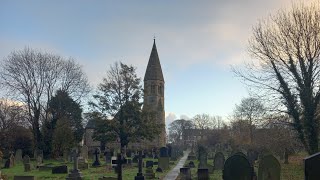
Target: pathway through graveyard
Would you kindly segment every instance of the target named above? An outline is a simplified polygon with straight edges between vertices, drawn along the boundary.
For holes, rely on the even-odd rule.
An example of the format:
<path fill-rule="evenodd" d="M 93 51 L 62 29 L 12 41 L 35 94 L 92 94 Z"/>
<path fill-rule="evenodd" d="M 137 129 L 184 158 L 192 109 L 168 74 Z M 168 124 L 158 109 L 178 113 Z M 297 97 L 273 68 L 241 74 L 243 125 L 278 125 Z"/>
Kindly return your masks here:
<path fill-rule="evenodd" d="M 184 164 L 187 159 L 188 155 L 190 152 L 191 151 L 186 151 L 184 155 L 177 164 L 164 178 L 164 180 L 175 180 L 178 176 L 180 172 L 180 168 L 182 168 Z"/>

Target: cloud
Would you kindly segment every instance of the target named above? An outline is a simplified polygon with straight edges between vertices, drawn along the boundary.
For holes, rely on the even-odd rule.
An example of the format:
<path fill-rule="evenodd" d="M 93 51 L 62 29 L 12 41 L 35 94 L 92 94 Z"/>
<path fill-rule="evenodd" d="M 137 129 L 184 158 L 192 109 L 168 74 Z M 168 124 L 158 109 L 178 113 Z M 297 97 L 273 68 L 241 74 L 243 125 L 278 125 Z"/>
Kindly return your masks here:
<path fill-rule="evenodd" d="M 177 119 L 177 115 L 176 117 L 175 113 L 171 112 L 167 112 L 169 113 L 166 113 L 166 117 L 165 118 L 166 124 L 167 126 L 175 120 Z"/>
<path fill-rule="evenodd" d="M 180 119 L 189 120 L 192 118 L 189 118 L 189 116 L 182 114 L 181 116 L 180 114 Z"/>

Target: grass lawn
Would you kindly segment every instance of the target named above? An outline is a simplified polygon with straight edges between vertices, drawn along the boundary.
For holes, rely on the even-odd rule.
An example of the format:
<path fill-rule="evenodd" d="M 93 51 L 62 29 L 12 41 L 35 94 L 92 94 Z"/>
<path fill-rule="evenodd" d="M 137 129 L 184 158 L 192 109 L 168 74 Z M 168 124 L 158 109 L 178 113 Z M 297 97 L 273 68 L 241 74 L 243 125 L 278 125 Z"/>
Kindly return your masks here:
<path fill-rule="evenodd" d="M 4 175 L 8 180 L 12 180 L 14 175 L 22 175 L 27 176 L 29 175 L 37 177 L 37 180 L 44 179 L 52 180 L 59 179 L 65 179 L 67 176 L 67 174 L 52 174 L 51 171 L 40 171 L 36 169 L 33 170 L 29 172 L 24 172 L 24 168 L 22 163 L 18 163 L 20 164 L 16 164 L 13 168 L 7 169 L 1 169 L 2 175 Z M 117 176 L 114 171 L 111 167 L 110 165 L 103 165 L 103 166 L 96 168 L 91 167 L 90 166 L 88 170 L 83 170 L 81 171 L 84 177 L 84 179 L 89 180 L 95 180 L 103 176 L 113 177 L 117 177 Z M 138 171 L 138 167 L 132 166 L 125 166 L 123 169 L 123 179 L 126 180 L 132 180 L 136 175 Z M 62 163 L 58 161 L 51 160 L 47 160 L 46 159 L 45 164 L 50 164 L 58 166 L 59 165 L 67 165 L 69 170 L 71 170 L 74 164 L 70 163 Z M 156 178 L 162 179 L 170 170 L 167 170 L 162 173 L 159 173 L 155 172 L 155 170 L 157 166 L 154 166 L 154 171 L 156 174 Z M 174 167 L 178 161 L 177 162 L 176 160 L 174 165 L 170 165 L 170 169 Z M 145 158 L 144 161 L 145 162 L 148 160 L 154 160 Z M 89 165 L 93 163 L 89 161 Z M 32 162 L 30 163 L 36 164 L 36 162 Z M 145 169 L 143 169 L 143 173 L 145 173 Z"/>
<path fill-rule="evenodd" d="M 281 161 L 281 179 L 284 180 L 300 180 L 304 179 L 303 160 L 303 158 L 307 157 L 307 154 L 303 153 L 292 155 L 289 158 L 289 164 L 285 164 Z M 215 170 L 213 174 L 210 174 L 210 180 L 222 180 L 222 170 Z M 191 168 L 191 171 L 192 179 L 197 179 L 197 168 Z M 258 161 L 255 166 L 255 171 L 258 176 Z M 199 161 L 195 160 L 193 161 L 196 167 L 198 167 Z M 207 163 L 213 165 L 213 160 L 211 159 L 212 160 L 208 159 Z M 184 165 L 186 165 L 191 161 L 187 160 Z"/>

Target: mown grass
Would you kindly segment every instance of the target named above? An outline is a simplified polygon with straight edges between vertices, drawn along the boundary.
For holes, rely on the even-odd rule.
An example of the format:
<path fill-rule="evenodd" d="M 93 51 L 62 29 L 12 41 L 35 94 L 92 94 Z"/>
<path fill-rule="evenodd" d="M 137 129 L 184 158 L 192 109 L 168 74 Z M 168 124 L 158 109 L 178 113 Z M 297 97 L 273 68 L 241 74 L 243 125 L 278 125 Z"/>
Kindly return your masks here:
<path fill-rule="evenodd" d="M 308 155 L 305 153 L 298 153 L 300 154 L 295 154 L 290 156 L 289 159 L 289 164 L 284 164 L 282 160 L 282 162 L 280 162 L 281 166 L 281 179 L 284 180 L 300 180 L 304 179 L 303 159 Z M 222 180 L 222 170 L 215 170 L 212 175 L 211 173 L 210 176 L 210 180 Z M 191 173 L 192 179 L 197 179 L 197 168 L 199 163 L 198 159 L 193 161 L 194 163 L 196 168 L 191 168 Z M 256 174 L 258 175 L 258 162 L 256 162 L 255 169 Z M 213 160 L 210 159 L 206 162 L 208 162 L 208 164 L 213 165 Z M 189 164 L 189 160 L 185 161 L 185 165 Z"/>
<path fill-rule="evenodd" d="M 30 176 L 34 176 L 39 180 L 45 179 L 52 180 L 65 179 L 67 176 L 67 174 L 52 174 L 51 171 L 40 171 L 37 169 L 33 169 L 32 171 L 28 172 L 24 172 L 24 167 L 22 163 L 18 163 L 13 167 L 9 169 L 1 169 L 2 174 L 6 179 L 11 180 L 12 180 L 15 175 Z M 110 177 L 117 177 L 117 175 L 111 167 L 112 166 L 108 165 L 105 164 L 100 167 L 95 168 L 93 167 L 89 167 L 89 169 L 85 170 L 81 170 L 85 180 L 96 180 L 101 177 L 105 176 Z M 132 165 L 130 166 L 127 165 L 123 167 L 123 179 L 126 180 L 133 180 L 136 175 L 138 171 L 138 167 Z M 62 165 L 67 165 L 69 170 L 73 169 L 73 164 L 71 163 L 63 163 L 58 161 L 52 160 L 48 160 L 43 164 L 50 164 L 55 166 Z M 154 171 L 156 175 L 156 179 L 161 179 L 171 170 L 167 170 L 161 173 L 155 172 L 157 166 L 154 166 Z M 171 169 L 176 165 L 177 161 L 175 161 L 174 165 L 170 165 L 170 169 Z M 144 163 L 148 160 L 155 160 L 153 159 L 144 159 Z M 36 162 L 30 162 L 35 166 Z M 145 168 L 144 167 L 143 172 L 144 173 L 145 172 Z M 90 165 L 93 162 L 89 162 Z"/>

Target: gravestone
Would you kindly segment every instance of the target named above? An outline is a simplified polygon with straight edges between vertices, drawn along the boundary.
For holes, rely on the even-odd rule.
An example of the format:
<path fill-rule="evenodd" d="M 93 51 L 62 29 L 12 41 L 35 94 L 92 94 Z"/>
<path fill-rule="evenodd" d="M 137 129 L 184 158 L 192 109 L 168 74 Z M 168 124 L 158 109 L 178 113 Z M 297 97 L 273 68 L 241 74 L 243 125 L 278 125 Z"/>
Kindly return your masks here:
<path fill-rule="evenodd" d="M 187 159 L 188 160 L 196 160 L 196 156 L 194 151 L 194 147 L 192 143 L 191 151 L 188 156 Z"/>
<path fill-rule="evenodd" d="M 169 169 L 169 160 L 170 160 L 168 155 L 168 151 L 166 147 L 161 147 L 160 150 L 160 156 L 158 160 L 158 164 L 159 162 L 158 167 L 159 167 L 163 170 L 165 170 Z"/>
<path fill-rule="evenodd" d="M 198 168 L 207 168 L 207 152 L 204 146 L 199 146 L 198 151 L 199 163 Z"/>
<path fill-rule="evenodd" d="M 20 149 L 18 149 L 15 154 L 15 163 L 19 163 L 22 162 L 22 150 Z"/>
<path fill-rule="evenodd" d="M 195 168 L 195 165 L 193 161 L 190 161 L 188 165 L 190 168 Z"/>
<path fill-rule="evenodd" d="M 83 158 L 84 157 L 79 157 L 78 160 L 78 167 L 80 170 L 84 170 L 89 169 L 89 165 L 88 161 Z"/>
<path fill-rule="evenodd" d="M 147 179 L 154 179 L 155 178 L 155 174 L 153 170 L 153 166 L 148 166 L 147 168 L 146 166 L 145 177 Z"/>
<path fill-rule="evenodd" d="M 34 176 L 14 176 L 13 180 L 36 180 L 36 177 Z"/>
<path fill-rule="evenodd" d="M 10 167 L 13 167 L 15 164 L 15 157 L 12 153 L 10 156 Z"/>
<path fill-rule="evenodd" d="M 198 180 L 208 180 L 209 178 L 209 170 L 206 168 L 198 168 L 197 174 L 198 176 Z"/>
<path fill-rule="evenodd" d="M 104 153 L 105 158 L 105 162 L 106 164 L 110 164 L 111 162 L 111 156 L 112 158 L 110 150 L 106 150 Z"/>
<path fill-rule="evenodd" d="M 64 150 L 63 153 L 63 159 L 65 162 L 68 161 L 69 157 L 68 159 L 68 154 L 69 154 L 68 150 Z"/>
<path fill-rule="evenodd" d="M 139 153 L 138 158 L 139 156 L 138 161 L 139 159 L 138 166 L 138 172 L 136 177 L 135 175 L 135 180 L 144 180 L 145 179 L 142 172 L 142 162 L 143 164 L 142 155 L 142 151 L 139 151 Z"/>
<path fill-rule="evenodd" d="M 225 158 L 223 154 L 224 153 L 218 152 L 217 152 L 214 157 L 214 169 L 217 170 L 222 170 L 225 162 Z"/>
<path fill-rule="evenodd" d="M 88 158 L 88 147 L 85 145 L 84 144 L 81 148 L 81 157 L 83 157 L 87 162 Z"/>
<path fill-rule="evenodd" d="M 101 165 L 99 158 L 100 150 L 99 148 L 96 148 L 94 153 L 95 157 L 95 160 L 92 165 L 94 167 L 102 166 Z"/>
<path fill-rule="evenodd" d="M 252 167 L 251 167 L 249 162 L 248 161 L 244 156 L 240 155 L 233 155 L 227 159 L 224 165 L 223 174 L 223 179 L 226 180 L 251 180 L 252 178 Z"/>
<path fill-rule="evenodd" d="M 31 163 L 30 162 L 30 157 L 27 155 L 26 154 L 23 158 L 24 171 L 27 172 L 31 171 L 32 167 Z"/>
<path fill-rule="evenodd" d="M 68 167 L 65 165 L 61 165 L 63 166 L 56 166 L 52 168 L 52 174 L 67 174 L 68 172 Z"/>
<path fill-rule="evenodd" d="M 153 163 L 155 162 L 152 161 L 146 161 L 146 168 L 151 167 L 153 167 Z"/>
<path fill-rule="evenodd" d="M 180 175 L 181 179 L 186 180 L 191 180 L 191 172 L 190 168 L 184 167 L 185 168 L 180 168 Z"/>
<path fill-rule="evenodd" d="M 320 164 L 320 152 L 318 153 L 317 153 L 305 158 L 304 160 L 304 164 L 305 180 L 318 180 L 320 176 L 320 172 L 319 168 Z"/>
<path fill-rule="evenodd" d="M 259 160 L 258 176 L 258 180 L 280 180 L 280 177 L 281 167 L 279 162 L 273 155 L 269 154 L 264 156 Z"/>
<path fill-rule="evenodd" d="M 72 156 L 74 161 L 73 164 L 73 170 L 71 170 L 66 179 L 69 180 L 79 180 L 83 179 L 82 173 L 81 172 L 78 168 L 78 158 L 79 154 L 75 148 L 72 152 Z"/>

